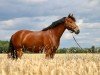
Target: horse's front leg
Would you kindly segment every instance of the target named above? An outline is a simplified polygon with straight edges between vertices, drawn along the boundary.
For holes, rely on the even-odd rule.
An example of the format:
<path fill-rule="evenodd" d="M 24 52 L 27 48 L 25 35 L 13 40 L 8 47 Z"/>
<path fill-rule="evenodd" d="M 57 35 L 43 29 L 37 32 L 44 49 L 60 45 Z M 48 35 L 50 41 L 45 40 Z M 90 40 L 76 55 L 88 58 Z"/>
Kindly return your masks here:
<path fill-rule="evenodd" d="M 56 49 L 53 49 L 50 55 L 50 59 L 51 57 L 53 59 L 56 52 Z"/>
<path fill-rule="evenodd" d="M 50 59 L 51 57 L 53 60 L 55 53 L 51 53 L 50 55 Z"/>
<path fill-rule="evenodd" d="M 51 49 L 46 49 L 45 52 L 46 53 L 45 57 L 46 59 L 50 59 L 51 58 L 50 55 L 52 53 Z"/>
<path fill-rule="evenodd" d="M 56 52 L 56 50 L 54 49 L 50 49 L 46 50 L 46 56 L 45 57 L 46 59 L 51 58 L 53 59 Z"/>

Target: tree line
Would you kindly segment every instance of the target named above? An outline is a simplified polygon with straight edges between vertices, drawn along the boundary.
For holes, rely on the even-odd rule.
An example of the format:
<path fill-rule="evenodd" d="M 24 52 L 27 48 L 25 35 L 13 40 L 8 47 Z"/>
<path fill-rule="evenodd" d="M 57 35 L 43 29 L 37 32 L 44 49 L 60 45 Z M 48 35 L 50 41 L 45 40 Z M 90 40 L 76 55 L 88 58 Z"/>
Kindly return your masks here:
<path fill-rule="evenodd" d="M 57 51 L 57 53 L 100 53 L 100 47 L 91 46 L 90 48 L 85 48 L 81 49 L 77 47 L 63 48 L 59 48 Z M 9 48 L 9 41 L 0 41 L 0 53 L 7 53 Z M 25 53 L 30 53 L 28 51 L 24 50 Z"/>

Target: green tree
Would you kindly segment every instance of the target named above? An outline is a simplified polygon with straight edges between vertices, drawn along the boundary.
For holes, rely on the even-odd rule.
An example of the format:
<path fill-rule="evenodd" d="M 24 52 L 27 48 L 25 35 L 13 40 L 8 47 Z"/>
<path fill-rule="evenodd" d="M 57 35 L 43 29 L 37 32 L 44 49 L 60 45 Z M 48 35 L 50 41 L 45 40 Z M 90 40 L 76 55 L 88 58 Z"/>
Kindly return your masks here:
<path fill-rule="evenodd" d="M 94 53 L 95 53 L 95 46 L 92 46 L 91 48 L 91 52 Z"/>
<path fill-rule="evenodd" d="M 8 51 L 9 43 L 8 41 L 0 41 L 0 53 L 6 53 Z"/>

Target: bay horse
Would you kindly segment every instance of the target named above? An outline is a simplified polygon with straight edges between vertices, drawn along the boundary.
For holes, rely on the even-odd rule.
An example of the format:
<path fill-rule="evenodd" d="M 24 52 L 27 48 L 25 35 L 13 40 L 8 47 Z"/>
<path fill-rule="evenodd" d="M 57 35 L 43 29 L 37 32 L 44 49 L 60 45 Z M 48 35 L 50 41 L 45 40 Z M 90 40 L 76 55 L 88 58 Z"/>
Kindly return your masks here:
<path fill-rule="evenodd" d="M 54 22 L 49 26 L 45 28 L 40 31 L 36 31 L 24 30 L 20 30 L 16 32 L 16 33 L 11 36 L 9 47 L 9 50 L 8 55 L 9 53 L 11 54 L 11 58 L 15 59 L 20 58 L 22 57 L 23 53 L 23 49 L 27 49 L 29 51 L 36 53 L 42 52 L 44 51 L 46 55 L 45 54 L 45 58 L 53 58 L 55 53 L 56 53 L 57 48 L 58 48 L 60 43 L 60 39 L 65 30 L 67 29 L 71 31 L 71 33 L 79 34 L 80 31 L 78 26 L 77 26 L 75 22 L 76 22 L 75 17 L 74 18 L 73 14 L 70 14 L 66 17 L 64 17 Z"/>

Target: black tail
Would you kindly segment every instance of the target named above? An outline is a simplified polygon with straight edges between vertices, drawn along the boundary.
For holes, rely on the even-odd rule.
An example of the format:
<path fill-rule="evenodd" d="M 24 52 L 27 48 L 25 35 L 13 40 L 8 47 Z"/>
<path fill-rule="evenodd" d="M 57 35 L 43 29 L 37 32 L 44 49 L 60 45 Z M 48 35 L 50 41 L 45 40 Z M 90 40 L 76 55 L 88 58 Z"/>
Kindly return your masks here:
<path fill-rule="evenodd" d="M 13 59 L 17 59 L 17 54 L 12 42 L 12 37 L 10 40 L 8 53 L 8 57 Z"/>

